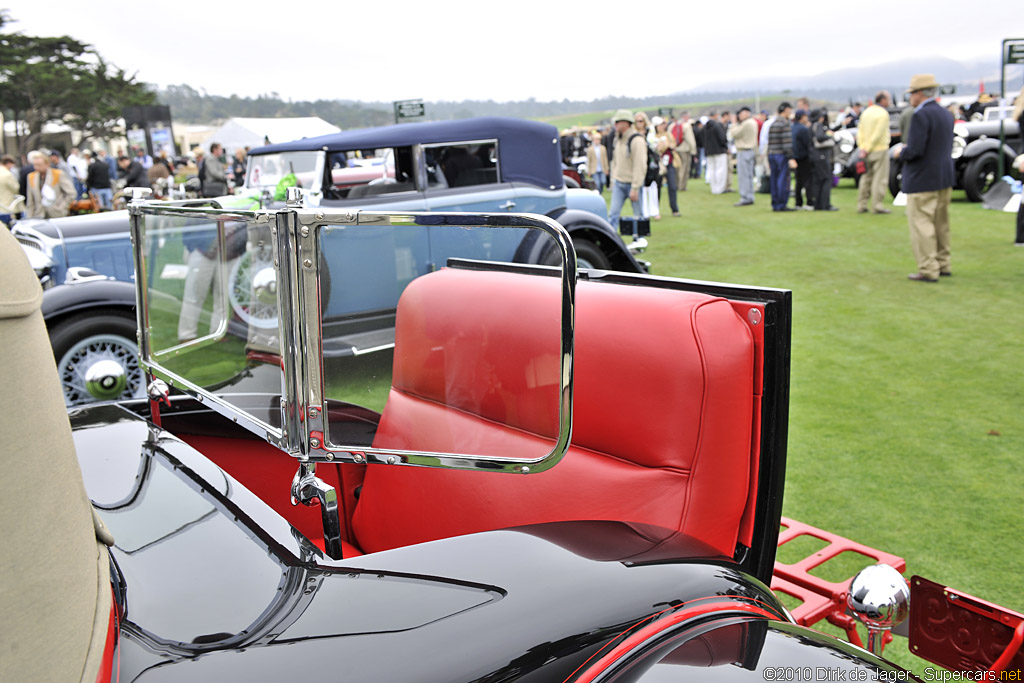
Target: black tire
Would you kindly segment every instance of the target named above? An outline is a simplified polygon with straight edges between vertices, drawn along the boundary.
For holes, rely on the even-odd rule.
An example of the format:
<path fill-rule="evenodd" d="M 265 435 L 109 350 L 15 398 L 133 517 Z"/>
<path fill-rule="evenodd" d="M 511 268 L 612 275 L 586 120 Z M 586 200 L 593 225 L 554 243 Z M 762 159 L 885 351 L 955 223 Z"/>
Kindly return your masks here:
<path fill-rule="evenodd" d="M 973 202 L 981 202 L 983 196 L 998 180 L 998 172 L 999 158 L 997 152 L 989 151 L 973 159 L 967 164 L 963 178 L 962 183 L 968 199 Z"/>
<path fill-rule="evenodd" d="M 125 370 L 128 382 L 126 389 L 117 400 L 143 396 L 145 391 L 144 375 L 139 365 L 136 338 L 137 323 L 133 318 L 109 310 L 100 312 L 90 312 L 73 316 L 62 320 L 50 328 L 49 334 L 66 404 L 70 406 L 94 402 L 98 400 L 85 391 L 83 372 L 88 363 L 98 359 L 108 359 L 118 361 Z"/>
<path fill-rule="evenodd" d="M 597 245 L 586 239 L 579 238 L 572 241 L 577 257 L 577 268 L 584 268 L 604 270 L 610 270 L 610 262 L 606 254 L 601 251 Z M 556 248 L 552 248 L 544 258 L 542 265 L 558 265 L 560 258 Z"/>
<path fill-rule="evenodd" d="M 902 182 L 902 163 L 896 160 L 891 160 L 888 184 L 891 195 L 895 198 L 901 192 Z"/>

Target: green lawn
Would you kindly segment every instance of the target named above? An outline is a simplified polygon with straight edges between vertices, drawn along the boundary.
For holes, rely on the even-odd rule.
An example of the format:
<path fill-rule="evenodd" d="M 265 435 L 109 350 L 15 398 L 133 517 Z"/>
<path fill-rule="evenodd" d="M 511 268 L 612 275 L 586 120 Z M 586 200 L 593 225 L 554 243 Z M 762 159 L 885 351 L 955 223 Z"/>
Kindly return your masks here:
<path fill-rule="evenodd" d="M 904 209 L 895 206 L 891 215 L 856 214 L 856 190 L 847 179 L 832 195 L 839 212 L 772 213 L 768 196 L 758 194 L 753 207 L 734 208 L 736 193 L 712 196 L 703 181 L 691 181 L 688 191 L 679 195 L 682 218 L 672 218 L 663 194 L 662 220 L 654 223 L 647 255 L 654 274 L 788 288 L 793 291 L 794 310 L 789 438 L 784 514 L 907 559 L 908 571 L 1024 612 L 1024 556 L 1020 526 L 1024 513 L 1024 365 L 1020 362 L 1024 332 L 1024 248 L 1013 247 L 1015 215 L 984 210 L 955 191 L 951 214 L 954 276 L 932 285 L 908 281 L 905 276 L 915 270 Z M 920 672 L 925 662 L 908 654 L 905 639 L 897 639 L 891 656 Z"/>

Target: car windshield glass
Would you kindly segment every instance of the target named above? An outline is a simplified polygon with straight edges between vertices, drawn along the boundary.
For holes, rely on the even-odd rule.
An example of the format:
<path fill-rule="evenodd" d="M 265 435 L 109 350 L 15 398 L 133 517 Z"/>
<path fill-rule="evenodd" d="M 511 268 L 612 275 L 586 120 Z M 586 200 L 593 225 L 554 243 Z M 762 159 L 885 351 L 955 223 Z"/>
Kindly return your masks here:
<path fill-rule="evenodd" d="M 268 355 L 278 353 L 278 312 L 269 223 L 256 224 L 249 215 L 195 211 L 177 213 L 165 212 L 141 216 L 141 240 L 138 244 L 144 310 L 143 347 L 147 360 L 157 366 L 173 386 L 191 385 L 213 392 L 250 374 Z M 273 426 L 276 405 L 237 407 L 265 424 Z M 279 382 L 268 390 L 281 390 Z"/>
<path fill-rule="evenodd" d="M 351 445 L 429 451 L 531 458 L 547 455 L 558 434 L 560 357 L 559 352 L 559 280 L 554 269 L 542 274 L 501 273 L 499 264 L 519 261 L 536 246 L 536 253 L 550 253 L 554 246 L 549 237 L 537 229 L 448 225 L 366 225 L 324 226 L 320 236 L 322 259 L 320 278 L 325 397 L 385 414 L 388 402 L 403 406 L 407 395 L 433 410 L 432 423 L 447 435 L 457 434 L 474 420 L 505 424 L 530 435 L 509 454 L 501 450 L 509 444 L 432 440 L 419 433 L 408 438 L 360 429 L 365 423 L 365 414 L 336 409 L 329 410 L 327 437 L 332 446 Z"/>
<path fill-rule="evenodd" d="M 320 152 L 314 151 L 302 151 L 271 154 L 256 154 L 249 157 L 246 186 L 250 189 L 269 189 L 273 194 L 279 190 L 283 200 L 285 189 L 290 186 L 296 186 L 308 189 L 312 187 L 315 179 L 317 158 Z"/>

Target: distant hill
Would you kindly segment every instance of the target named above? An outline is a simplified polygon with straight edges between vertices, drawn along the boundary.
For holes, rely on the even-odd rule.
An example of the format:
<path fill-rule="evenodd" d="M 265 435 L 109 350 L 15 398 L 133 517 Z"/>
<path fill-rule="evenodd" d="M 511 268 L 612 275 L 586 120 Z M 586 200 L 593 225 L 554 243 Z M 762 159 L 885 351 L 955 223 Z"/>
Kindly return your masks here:
<path fill-rule="evenodd" d="M 957 84 L 959 94 L 969 95 L 978 92 L 979 81 L 984 80 L 987 92 L 997 92 L 999 87 L 998 61 L 959 61 L 946 57 L 934 56 L 833 70 L 807 76 L 777 76 L 743 79 L 706 85 L 681 92 L 640 97 L 611 96 L 590 100 L 539 101 L 534 99 L 512 102 L 498 102 L 490 100 L 437 101 L 425 103 L 426 120 L 445 120 L 497 115 L 546 120 L 561 128 L 577 125 L 592 125 L 606 121 L 618 108 L 639 109 L 654 113 L 660 108 L 678 110 L 689 109 L 694 116 L 719 108 L 735 109 L 744 104 L 772 110 L 782 100 L 794 101 L 801 96 L 809 97 L 813 106 L 841 107 L 855 100 L 867 102 L 879 88 L 889 88 L 898 98 L 914 73 L 933 73 L 942 84 Z M 232 117 L 272 117 L 317 116 L 343 129 L 384 125 L 393 123 L 392 103 L 343 100 L 285 101 L 274 92 L 254 98 L 206 94 L 184 84 L 158 90 L 158 100 L 171 107 L 174 120 L 184 123 L 214 124 Z M 1007 84 L 1008 91 L 1020 88 L 1018 77 Z"/>
<path fill-rule="evenodd" d="M 849 91 L 851 96 L 864 96 L 881 87 L 894 87 L 905 88 L 912 75 L 920 73 L 933 73 L 941 84 L 956 84 L 966 91 L 976 92 L 980 81 L 984 80 L 988 91 L 997 91 L 999 86 L 999 64 L 996 60 L 964 62 L 941 56 L 931 56 L 828 71 L 808 76 L 778 76 L 744 79 L 715 83 L 715 89 L 729 91 L 780 91 L 784 90 L 797 91 L 813 90 L 830 91 Z M 712 86 L 708 83 L 681 94 L 699 91 L 706 91 Z"/>

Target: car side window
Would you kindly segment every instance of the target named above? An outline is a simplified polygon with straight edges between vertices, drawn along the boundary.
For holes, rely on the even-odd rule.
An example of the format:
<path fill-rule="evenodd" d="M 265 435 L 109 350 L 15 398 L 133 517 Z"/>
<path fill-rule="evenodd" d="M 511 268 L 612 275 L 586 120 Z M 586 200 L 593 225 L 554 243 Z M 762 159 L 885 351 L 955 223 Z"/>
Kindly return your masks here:
<path fill-rule="evenodd" d="M 328 154 L 325 172 L 327 176 L 325 187 L 330 187 L 326 194 L 330 199 L 358 199 L 415 190 L 412 149 L 408 147 L 402 148 L 387 148 L 332 152 Z"/>
<path fill-rule="evenodd" d="M 450 187 L 464 187 L 499 183 L 499 173 L 497 155 L 497 140 L 476 142 L 433 145 L 425 148 L 428 189 L 440 189 Z"/>

